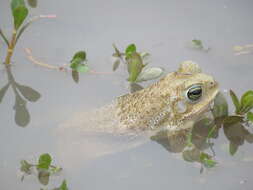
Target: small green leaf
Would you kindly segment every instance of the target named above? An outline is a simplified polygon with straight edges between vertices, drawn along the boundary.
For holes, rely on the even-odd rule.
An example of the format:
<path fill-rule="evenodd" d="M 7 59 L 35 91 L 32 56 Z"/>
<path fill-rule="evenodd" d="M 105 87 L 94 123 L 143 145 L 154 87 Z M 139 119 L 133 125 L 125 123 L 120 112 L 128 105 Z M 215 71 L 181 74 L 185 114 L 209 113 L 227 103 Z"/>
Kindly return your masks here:
<path fill-rule="evenodd" d="M 192 43 L 195 48 L 203 49 L 203 45 L 201 40 L 195 39 L 194 40 L 193 38 Z"/>
<path fill-rule="evenodd" d="M 139 74 L 141 73 L 142 69 L 144 66 L 142 62 L 142 60 L 139 54 L 135 52 L 133 52 L 129 58 L 127 60 L 128 64 L 128 68 L 129 76 L 128 81 L 133 82 L 135 82 Z"/>
<path fill-rule="evenodd" d="M 230 142 L 229 147 L 229 151 L 231 156 L 232 156 L 236 153 L 238 149 L 238 145 L 234 144 L 235 143 Z"/>
<path fill-rule="evenodd" d="M 20 164 L 21 164 L 20 170 L 28 175 L 29 175 L 33 172 L 31 172 L 31 167 L 34 166 L 30 164 L 25 160 L 21 160 Z"/>
<path fill-rule="evenodd" d="M 1 89 L 0 90 L 0 103 L 2 102 L 4 95 L 5 97 L 6 92 L 8 89 L 10 85 L 9 84 L 9 83 L 6 85 Z"/>
<path fill-rule="evenodd" d="M 205 165 L 204 166 L 207 168 L 211 168 L 213 167 L 218 163 L 210 158 L 213 158 L 209 155 L 203 152 L 202 153 L 201 151 L 200 156 L 199 158 L 201 163 Z"/>
<path fill-rule="evenodd" d="M 161 68 L 157 67 L 151 67 L 153 68 L 148 68 L 141 71 L 141 72 L 138 76 L 136 80 L 136 82 L 140 82 L 156 79 L 160 77 L 164 72 L 165 71 Z"/>
<path fill-rule="evenodd" d="M 113 71 L 116 71 L 120 64 L 120 59 L 117 58 L 114 62 L 113 65 Z"/>
<path fill-rule="evenodd" d="M 74 82 L 78 83 L 79 81 L 79 74 L 76 70 L 72 70 L 72 78 L 74 81 Z"/>
<path fill-rule="evenodd" d="M 214 118 L 216 118 L 223 117 L 228 115 L 228 105 L 226 100 L 223 94 L 219 92 L 215 98 L 214 101 L 214 105 L 212 111 Z"/>
<path fill-rule="evenodd" d="M 39 169 L 49 169 L 49 167 L 51 164 L 51 162 L 52 160 L 50 155 L 46 153 L 47 154 L 42 154 L 39 158 L 38 164 L 37 167 Z"/>
<path fill-rule="evenodd" d="M 76 58 L 80 59 L 81 62 L 82 60 L 82 62 L 86 60 L 86 52 L 84 51 L 77 51 L 79 52 L 75 53 L 71 61 L 71 62 L 76 59 L 78 59 Z"/>
<path fill-rule="evenodd" d="M 44 185 L 48 185 L 49 181 L 50 174 L 49 171 L 45 170 L 41 170 L 40 172 L 39 170 L 38 177 L 38 178 L 41 184 Z"/>
<path fill-rule="evenodd" d="M 14 19 L 14 24 L 16 31 L 21 26 L 23 22 L 26 18 L 28 14 L 28 10 L 25 5 L 24 0 L 12 0 L 11 3 L 12 14 Z"/>
<path fill-rule="evenodd" d="M 253 91 L 251 90 L 247 91 L 246 94 L 245 92 L 241 98 L 241 108 L 240 112 L 243 114 L 247 113 L 249 111 L 253 108 Z"/>
<path fill-rule="evenodd" d="M 29 101 L 34 102 L 35 102 L 41 97 L 40 93 L 28 86 L 17 84 L 19 83 L 15 83 L 15 85 L 23 96 Z"/>
<path fill-rule="evenodd" d="M 125 53 L 127 57 L 131 56 L 132 54 L 136 52 L 136 48 L 135 44 L 131 44 L 126 48 Z"/>
<path fill-rule="evenodd" d="M 253 122 L 253 113 L 252 112 L 248 112 L 247 115 L 247 120 L 249 120 L 249 121 Z"/>
<path fill-rule="evenodd" d="M 37 0 L 27 0 L 28 3 L 30 7 L 35 8 L 37 7 Z"/>
<path fill-rule="evenodd" d="M 64 180 L 61 185 L 59 189 L 62 190 L 68 190 L 67 184 L 66 180 Z"/>
<path fill-rule="evenodd" d="M 89 67 L 85 64 L 80 64 L 76 67 L 76 71 L 80 73 L 85 73 L 89 71 Z"/>
<path fill-rule="evenodd" d="M 240 109 L 241 106 L 238 98 L 235 93 L 231 90 L 230 91 L 230 95 L 234 105 L 235 105 L 236 111 L 234 112 L 239 113 Z"/>

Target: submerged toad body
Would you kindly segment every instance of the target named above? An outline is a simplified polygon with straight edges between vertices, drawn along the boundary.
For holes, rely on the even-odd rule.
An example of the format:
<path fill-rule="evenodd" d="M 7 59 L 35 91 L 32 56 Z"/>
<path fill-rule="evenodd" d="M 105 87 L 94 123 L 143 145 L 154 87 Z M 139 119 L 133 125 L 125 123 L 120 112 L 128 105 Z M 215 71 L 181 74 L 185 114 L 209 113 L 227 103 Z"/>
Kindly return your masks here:
<path fill-rule="evenodd" d="M 77 114 L 70 120 L 64 123 L 64 127 L 60 127 L 65 130 L 69 129 L 68 138 L 75 130 L 79 137 L 85 130 L 87 135 L 88 134 L 96 132 L 102 133 L 119 134 L 137 134 L 138 131 L 155 131 L 161 129 L 168 129 L 168 131 L 179 131 L 190 127 L 187 123 L 198 118 L 201 113 L 208 109 L 210 104 L 214 99 L 218 92 L 218 85 L 212 76 L 202 73 L 200 67 L 196 64 L 190 61 L 187 61 L 182 63 L 177 71 L 170 73 L 159 81 L 144 89 L 134 93 L 125 95 L 118 98 L 110 104 L 96 110 Z M 75 134 L 72 138 L 79 144 L 83 144 L 78 139 Z"/>
<path fill-rule="evenodd" d="M 169 129 L 179 129 L 184 128 L 186 121 L 193 120 L 201 113 L 207 109 L 210 104 L 214 99 L 218 92 L 218 85 L 212 76 L 202 73 L 200 68 L 197 64 L 187 61 L 182 63 L 177 71 L 169 74 L 156 83 L 147 88 L 134 93 L 125 95 L 118 98 L 111 104 L 90 112 L 80 113 L 64 125 L 81 128 L 88 131 L 113 132 L 121 132 L 127 130 L 140 130 L 157 129 L 166 127 Z"/>

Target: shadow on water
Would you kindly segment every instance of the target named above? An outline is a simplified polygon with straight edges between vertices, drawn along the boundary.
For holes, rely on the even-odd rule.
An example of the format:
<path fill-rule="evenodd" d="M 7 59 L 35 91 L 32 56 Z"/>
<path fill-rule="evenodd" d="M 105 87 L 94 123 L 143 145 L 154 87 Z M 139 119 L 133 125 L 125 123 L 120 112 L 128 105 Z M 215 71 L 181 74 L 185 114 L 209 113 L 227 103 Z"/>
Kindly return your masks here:
<path fill-rule="evenodd" d="M 27 101 L 32 102 L 36 102 L 40 99 L 41 95 L 39 92 L 28 86 L 17 83 L 11 71 L 11 66 L 7 65 L 5 67 L 8 78 L 8 83 L 0 89 L 0 104 L 9 88 L 11 88 L 13 91 L 15 95 L 15 104 L 13 108 L 15 111 L 15 121 L 17 125 L 21 127 L 25 127 L 29 124 L 30 120 L 30 114 L 27 108 Z"/>

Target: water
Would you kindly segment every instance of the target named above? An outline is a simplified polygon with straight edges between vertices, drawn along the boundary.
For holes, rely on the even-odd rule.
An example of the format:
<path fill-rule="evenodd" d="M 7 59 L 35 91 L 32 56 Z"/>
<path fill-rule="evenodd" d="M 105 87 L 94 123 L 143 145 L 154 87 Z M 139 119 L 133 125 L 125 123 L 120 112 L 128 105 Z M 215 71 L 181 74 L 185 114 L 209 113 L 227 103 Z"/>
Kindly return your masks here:
<path fill-rule="evenodd" d="M 113 74 L 82 75 L 79 84 L 74 84 L 70 73 L 58 72 L 35 66 L 25 57 L 24 48 L 31 48 L 34 57 L 49 64 L 62 65 L 68 62 L 76 51 L 84 49 L 87 53 L 90 67 L 99 72 L 111 72 L 112 65 L 110 57 L 113 51 L 111 44 L 116 43 L 119 48 L 123 49 L 127 44 L 136 43 L 139 50 L 150 52 L 152 56 L 152 65 L 164 67 L 167 72 L 176 70 L 180 62 L 186 60 L 194 60 L 201 66 L 204 71 L 214 76 L 220 84 L 222 90 L 232 89 L 240 95 L 247 90 L 252 89 L 252 54 L 234 56 L 233 46 L 253 43 L 252 36 L 253 31 L 252 16 L 252 1 L 223 0 L 217 1 L 198 0 L 192 1 L 144 1 L 140 0 L 136 1 L 113 0 L 102 2 L 97 0 L 55 1 L 38 1 L 38 7 L 31 10 L 31 15 L 48 14 L 57 14 L 56 19 L 45 19 L 33 24 L 24 34 L 17 45 L 13 59 L 12 75 L 17 83 L 31 87 L 42 96 L 35 102 L 27 102 L 26 106 L 30 114 L 30 123 L 25 127 L 18 126 L 14 119 L 15 95 L 10 87 L 0 105 L 1 120 L 0 137 L 0 189 L 38 189 L 42 186 L 35 176 L 29 176 L 22 182 L 20 181 L 19 162 L 24 159 L 35 163 L 40 154 L 47 152 L 53 157 L 53 164 L 63 166 L 63 173 L 58 177 L 51 177 L 49 188 L 57 186 L 61 183 L 62 179 L 66 179 L 70 189 L 161 189 L 165 188 L 174 189 L 221 189 L 225 190 L 242 189 L 248 190 L 252 188 L 252 164 L 253 158 L 252 145 L 245 140 L 234 156 L 230 156 L 228 149 L 229 141 L 221 128 L 218 139 L 213 140 L 218 165 L 210 170 L 206 170 L 200 175 L 200 164 L 187 162 L 181 159 L 181 155 L 169 152 L 162 146 L 155 141 L 148 141 L 140 146 L 93 159 L 87 162 L 85 152 L 80 145 L 72 152 L 72 157 L 76 162 L 71 162 L 71 155 L 67 158 L 62 156 L 65 148 L 58 146 L 61 136 L 55 134 L 55 129 L 76 112 L 102 106 L 119 96 L 128 92 L 126 78 L 126 74 L 120 69 Z M 0 5 L 1 28 L 8 32 L 11 28 L 11 14 L 9 8 L 9 1 L 1 0 Z M 187 43 L 195 38 L 200 39 L 212 49 L 207 53 L 187 48 Z M 6 71 L 1 66 L 0 87 L 4 86 L 8 81 Z M 5 54 L 5 46 L 1 43 L 1 49 L 0 56 L 3 61 Z M 231 112 L 234 109 L 229 97 L 225 94 L 229 101 Z M 247 129 L 252 132 L 252 128 Z"/>

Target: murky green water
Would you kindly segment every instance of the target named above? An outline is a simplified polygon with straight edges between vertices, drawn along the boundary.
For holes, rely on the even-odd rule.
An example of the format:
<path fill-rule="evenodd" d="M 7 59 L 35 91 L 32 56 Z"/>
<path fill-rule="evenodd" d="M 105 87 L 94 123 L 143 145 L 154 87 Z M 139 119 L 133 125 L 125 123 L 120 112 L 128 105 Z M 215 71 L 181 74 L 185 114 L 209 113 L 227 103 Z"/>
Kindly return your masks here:
<path fill-rule="evenodd" d="M 15 120 L 15 110 L 24 108 L 15 106 L 16 95 L 12 88 L 9 88 L 0 105 L 1 120 L 0 135 L 0 189 L 39 189 L 43 187 L 35 176 L 28 176 L 21 183 L 20 161 L 24 159 L 35 163 L 41 153 L 49 153 L 53 158 L 53 164 L 61 166 L 63 170 L 62 175 L 50 177 L 49 189 L 59 185 L 63 179 L 67 180 L 69 189 L 192 189 L 212 189 L 233 190 L 242 189 L 249 190 L 253 188 L 252 176 L 253 150 L 247 131 L 253 132 L 252 126 L 231 132 L 220 130 L 218 138 L 211 140 L 214 144 L 215 160 L 219 163 L 213 169 L 206 169 L 200 175 L 200 164 L 184 161 L 179 154 L 167 147 L 161 146 L 162 142 L 151 140 L 139 146 L 112 154 L 91 159 L 88 151 L 78 144 L 78 139 L 90 139 L 82 133 L 72 145 L 58 143 L 69 134 L 60 135 L 55 134 L 56 128 L 78 111 L 84 111 L 104 105 L 118 96 L 129 92 L 128 85 L 126 81 L 127 76 L 122 69 L 112 74 L 93 74 L 81 75 L 79 84 L 74 83 L 70 73 L 54 71 L 33 65 L 27 58 L 23 48 L 31 48 L 34 57 L 46 63 L 59 66 L 68 62 L 76 51 L 83 49 L 87 51 L 90 68 L 99 72 L 112 72 L 111 54 L 113 53 L 112 43 L 116 43 L 121 49 L 131 43 L 135 43 L 139 49 L 152 53 L 152 65 L 164 67 L 167 72 L 176 70 L 179 63 L 185 60 L 194 60 L 201 66 L 204 71 L 213 75 L 220 84 L 222 91 L 232 89 L 240 95 L 247 90 L 252 89 L 253 80 L 252 73 L 253 69 L 252 54 L 234 55 L 233 46 L 239 45 L 253 44 L 252 1 L 225 0 L 215 1 L 202 0 L 184 1 L 169 0 L 165 1 L 134 1 L 112 0 L 104 2 L 96 0 L 56 1 L 44 0 L 38 2 L 38 7 L 31 10 L 31 15 L 48 14 L 56 14 L 57 18 L 40 20 L 32 25 L 25 33 L 20 40 L 12 60 L 14 64 L 9 73 L 1 65 L 0 76 L 0 89 L 8 83 L 29 86 L 38 92 L 36 102 L 26 102 L 26 107 L 29 112 L 29 120 Z M 7 34 L 11 29 L 11 13 L 9 9 L 9 0 L 0 0 L 0 26 Z M 188 48 L 186 44 L 195 38 L 199 39 L 212 48 L 208 53 Z M 228 149 L 229 142 L 235 140 L 230 138 L 229 134 L 237 134 L 235 141 L 241 143 L 235 155 L 231 156 Z M 6 46 L 0 41 L 0 57 L 4 60 Z M 226 91 L 225 93 L 232 112 L 234 108 Z M 92 151 L 103 151 L 95 146 Z M 119 138 L 111 142 L 123 141 Z M 25 127 L 19 126 L 28 123 Z"/>

